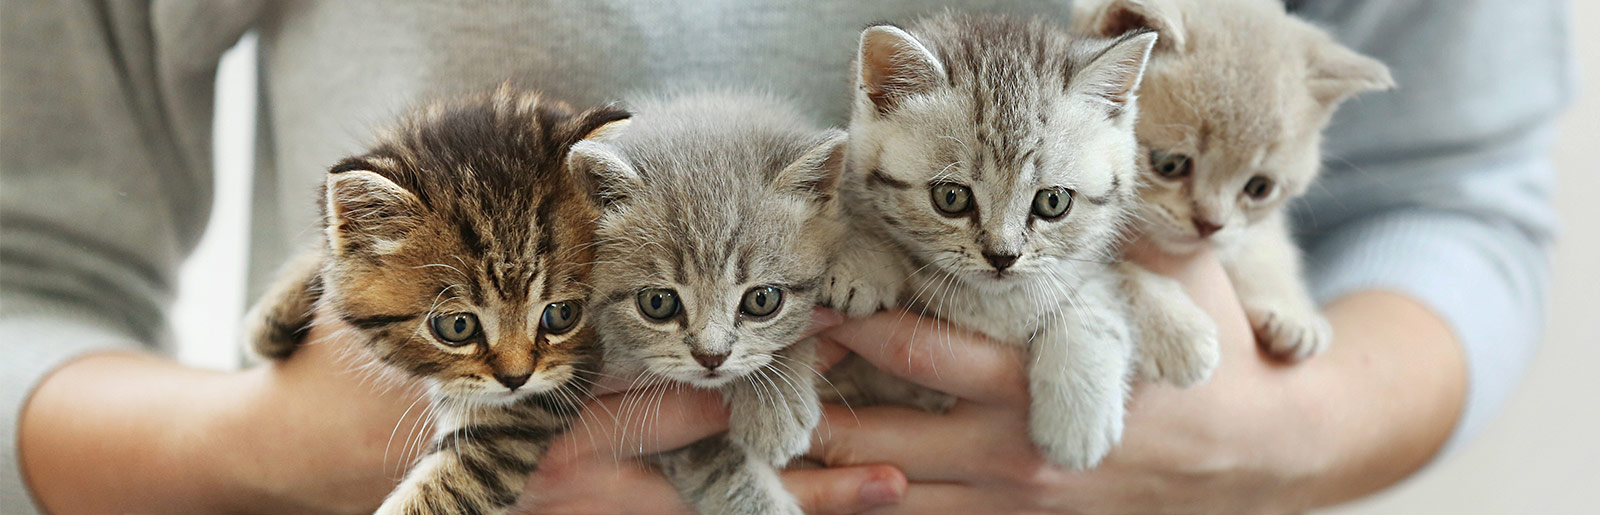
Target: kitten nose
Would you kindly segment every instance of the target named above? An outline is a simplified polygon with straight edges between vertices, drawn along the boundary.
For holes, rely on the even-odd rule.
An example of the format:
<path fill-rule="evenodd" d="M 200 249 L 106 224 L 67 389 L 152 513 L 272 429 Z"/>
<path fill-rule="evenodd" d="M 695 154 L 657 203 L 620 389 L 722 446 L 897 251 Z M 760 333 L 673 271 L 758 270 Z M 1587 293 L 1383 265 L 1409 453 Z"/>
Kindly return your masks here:
<path fill-rule="evenodd" d="M 1222 228 L 1222 225 L 1213 223 L 1208 220 L 1197 217 L 1192 218 L 1192 222 L 1199 236 L 1202 238 L 1208 237 Z"/>
<path fill-rule="evenodd" d="M 1018 255 L 1001 254 L 989 253 L 985 252 L 983 254 L 987 261 L 998 271 L 1003 271 L 1010 267 L 1018 259 Z"/>
<path fill-rule="evenodd" d="M 729 357 L 729 353 L 711 354 L 704 354 L 697 352 L 690 352 L 694 359 L 708 370 L 713 370 L 720 366 Z"/>
<path fill-rule="evenodd" d="M 511 390 L 515 390 L 526 383 L 529 379 L 532 373 L 524 373 L 520 375 L 510 375 L 494 374 L 496 380 Z"/>

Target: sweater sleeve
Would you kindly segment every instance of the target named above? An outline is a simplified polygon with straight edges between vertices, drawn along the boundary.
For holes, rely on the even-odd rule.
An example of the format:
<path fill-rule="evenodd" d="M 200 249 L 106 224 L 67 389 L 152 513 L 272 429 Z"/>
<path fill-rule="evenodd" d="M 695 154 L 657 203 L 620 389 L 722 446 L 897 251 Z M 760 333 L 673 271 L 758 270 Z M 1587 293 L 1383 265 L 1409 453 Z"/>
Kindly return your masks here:
<path fill-rule="evenodd" d="M 1307 271 L 1315 293 L 1322 302 L 1359 290 L 1392 290 L 1422 302 L 1446 321 L 1465 349 L 1470 383 L 1466 407 L 1448 448 L 1455 448 L 1482 428 L 1517 385 L 1541 339 L 1549 278 L 1549 250 L 1557 226 L 1551 199 L 1554 176 L 1548 156 L 1555 120 L 1571 96 L 1573 78 L 1568 53 L 1564 3 L 1554 0 L 1435 0 L 1410 2 L 1346 1 L 1306 2 L 1300 14 L 1329 28 L 1347 44 L 1388 63 L 1398 82 L 1396 90 L 1357 97 L 1341 108 L 1327 134 L 1325 176 L 1295 208 L 1297 229 L 1307 252 Z"/>
<path fill-rule="evenodd" d="M 198 239 L 210 209 L 212 183 L 209 160 L 213 81 L 217 58 L 240 36 L 252 11 L 245 2 L 168 3 L 107 1 L 103 2 L 7 2 L 1 5 L 0 50 L 0 227 L 0 355 L 0 472 L 0 503 L 20 514 L 31 506 L 18 461 L 17 429 L 21 411 L 38 382 L 62 364 L 90 352 L 162 350 L 166 308 L 175 290 L 176 269 Z"/>

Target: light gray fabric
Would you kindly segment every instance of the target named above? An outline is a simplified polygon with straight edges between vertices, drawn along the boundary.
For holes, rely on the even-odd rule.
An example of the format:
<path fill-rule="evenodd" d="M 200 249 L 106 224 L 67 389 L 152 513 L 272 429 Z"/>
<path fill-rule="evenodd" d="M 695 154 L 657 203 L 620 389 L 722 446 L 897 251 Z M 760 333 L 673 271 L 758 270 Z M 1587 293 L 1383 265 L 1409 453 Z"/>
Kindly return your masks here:
<path fill-rule="evenodd" d="M 715 0 L 680 6 L 622 0 L 455 3 L 366 0 L 283 2 L 181 0 L 68 2 L 18 1 L 0 3 L 0 255 L 0 473 L 0 512 L 21 514 L 31 507 L 16 461 L 16 419 L 33 386 L 52 369 L 87 352 L 111 349 L 164 350 L 166 309 L 173 294 L 177 267 L 199 238 L 211 203 L 209 154 L 213 77 L 218 56 L 247 29 L 260 32 L 262 90 L 255 202 L 252 206 L 251 296 L 294 248 L 314 239 L 314 190 L 328 164 L 359 149 L 368 131 L 415 102 L 511 81 L 583 104 L 600 103 L 642 89 L 696 85 L 762 86 L 797 98 L 823 122 L 842 125 L 847 112 L 847 72 L 859 28 L 875 20 L 903 20 L 938 7 L 922 2 Z M 1314 280 L 1323 299 L 1368 287 L 1397 290 L 1421 299 L 1449 320 L 1467 347 L 1474 389 L 1460 436 L 1481 424 L 1514 385 L 1539 338 L 1553 221 L 1549 200 L 1548 127 L 1571 93 L 1563 4 L 1553 0 L 1413 1 L 1322 0 L 1307 3 L 1305 16 L 1330 26 L 1346 42 L 1391 64 L 1402 87 L 1394 92 L 1362 96 L 1342 109 L 1329 135 L 1330 173 L 1298 209 Z M 1065 2 L 946 1 L 954 7 L 1066 16 Z"/>

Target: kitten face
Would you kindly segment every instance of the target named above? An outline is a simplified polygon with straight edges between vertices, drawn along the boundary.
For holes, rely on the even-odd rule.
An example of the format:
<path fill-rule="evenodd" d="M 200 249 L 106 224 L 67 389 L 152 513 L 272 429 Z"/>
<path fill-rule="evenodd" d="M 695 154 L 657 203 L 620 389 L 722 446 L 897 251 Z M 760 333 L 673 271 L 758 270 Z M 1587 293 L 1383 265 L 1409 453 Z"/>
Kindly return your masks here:
<path fill-rule="evenodd" d="M 851 149 L 852 177 L 877 220 L 920 262 L 978 288 L 1011 288 L 1034 281 L 1068 261 L 1106 260 L 1134 194 L 1133 97 L 1153 33 L 1113 41 L 1075 42 L 1046 24 L 998 18 L 944 15 L 917 24 L 909 33 L 890 26 L 871 27 L 863 34 Z"/>
<path fill-rule="evenodd" d="M 598 109 L 575 115 L 565 105 L 503 88 L 490 95 L 428 108 L 363 156 L 347 159 L 332 169 L 325 190 L 327 234 L 331 257 L 324 271 L 328 306 L 366 340 L 383 363 L 425 380 L 442 396 L 505 403 L 552 391 L 594 366 L 597 353 L 593 331 L 583 322 L 595 211 L 584 191 L 563 169 L 566 148 L 584 136 L 599 134 L 628 116 L 618 109 Z"/>
<path fill-rule="evenodd" d="M 773 363 L 775 352 L 793 344 L 809 323 L 819 284 L 839 231 L 833 192 L 842 163 L 843 133 L 812 130 L 785 105 L 766 98 L 718 93 L 695 95 L 668 102 L 642 104 L 632 128 L 613 144 L 582 143 L 573 149 L 572 169 L 586 171 L 606 209 L 598 227 L 595 315 L 610 362 L 640 367 L 652 374 L 702 387 L 717 387 Z"/>
<path fill-rule="evenodd" d="M 1104 35 L 1147 29 L 1160 32 L 1162 40 L 1151 59 L 1142 95 L 1138 134 L 1146 163 L 1143 218 L 1147 236 L 1169 250 L 1183 252 L 1208 242 L 1230 242 L 1252 224 L 1276 212 L 1287 201 L 1305 192 L 1320 166 L 1320 134 L 1338 103 L 1358 92 L 1390 87 L 1392 82 L 1384 65 L 1344 48 L 1321 31 L 1284 13 L 1281 3 L 1256 0 L 1225 0 L 1222 4 L 1184 0 L 1113 0 L 1074 14 L 1086 30 Z"/>

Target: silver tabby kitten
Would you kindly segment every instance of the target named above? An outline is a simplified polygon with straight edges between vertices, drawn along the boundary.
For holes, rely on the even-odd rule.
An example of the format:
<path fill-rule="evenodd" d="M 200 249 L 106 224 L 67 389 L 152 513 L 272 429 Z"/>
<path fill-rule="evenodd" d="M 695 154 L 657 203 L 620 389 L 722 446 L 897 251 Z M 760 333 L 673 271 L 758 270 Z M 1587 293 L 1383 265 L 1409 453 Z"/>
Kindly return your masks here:
<path fill-rule="evenodd" d="M 1074 39 L 1045 21 L 948 13 L 919 20 L 904 29 L 887 24 L 866 28 L 860 40 L 844 194 L 854 232 L 825 290 L 826 301 L 856 316 L 901 304 L 1029 350 L 1030 433 L 1049 461 L 1071 468 L 1093 467 L 1121 439 L 1126 391 L 1135 351 L 1113 261 L 1124 225 L 1137 200 L 1134 125 L 1137 115 L 1135 96 L 1155 33 L 1141 33 L 1108 40 Z M 836 366 L 829 376 L 852 403 L 910 402 L 936 411 L 948 406 L 949 398 L 890 377 L 856 360 Z"/>
<path fill-rule="evenodd" d="M 599 369 L 600 350 L 593 328 L 583 322 L 596 207 L 564 166 L 568 147 L 584 138 L 601 138 L 626 122 L 627 112 L 610 107 L 577 112 L 563 103 L 504 86 L 492 93 L 429 106 L 414 114 L 365 153 L 341 161 L 329 171 L 324 191 L 324 246 L 296 261 L 251 312 L 248 333 L 257 354 L 276 359 L 288 358 L 308 335 L 314 310 L 319 323 L 333 324 L 387 371 L 418 379 L 429 387 L 436 434 L 429 448 L 377 511 L 385 514 L 500 513 L 517 501 L 529 473 L 538 466 L 547 447 L 577 415 L 585 385 Z"/>
<path fill-rule="evenodd" d="M 1393 82 L 1385 65 L 1344 47 L 1321 30 L 1286 13 L 1281 2 L 1270 0 L 1103 0 L 1079 4 L 1073 20 L 1078 31 L 1111 36 L 1131 30 L 1153 30 L 1161 34 L 1147 71 L 1137 132 L 1147 162 L 1139 233 L 1162 249 L 1182 255 L 1202 247 L 1214 248 L 1231 278 L 1259 342 L 1268 353 L 1287 360 L 1302 360 L 1325 350 L 1333 338 L 1331 327 L 1319 312 L 1301 277 L 1300 252 L 1291 238 L 1283 205 L 1306 191 L 1319 170 L 1321 133 L 1340 102 L 1360 92 L 1391 88 Z M 1184 382 L 1187 362 L 1215 360 L 1216 348 L 1192 345 L 1181 335 L 1192 327 L 1214 327 L 1172 282 L 1147 272 L 1130 276 L 1130 296 L 1138 310 L 1166 314 L 1167 323 L 1155 325 L 1150 334 L 1146 376 Z"/>
<path fill-rule="evenodd" d="M 592 310 L 605 349 L 608 370 L 641 374 L 646 389 L 683 385 L 720 391 L 732 408 L 729 432 L 655 458 L 657 465 L 694 506 L 703 513 L 799 513 L 798 504 L 779 482 L 775 470 L 808 449 L 812 430 L 820 419 L 820 404 L 813 387 L 814 339 L 795 343 L 809 324 L 821 281 L 842 229 L 834 193 L 841 172 L 846 135 L 840 130 L 816 130 L 793 108 L 770 97 L 727 93 L 701 93 L 639 104 L 628 132 L 609 143 L 582 142 L 574 147 L 568 163 L 587 177 L 604 213 L 598 222 Z"/>

